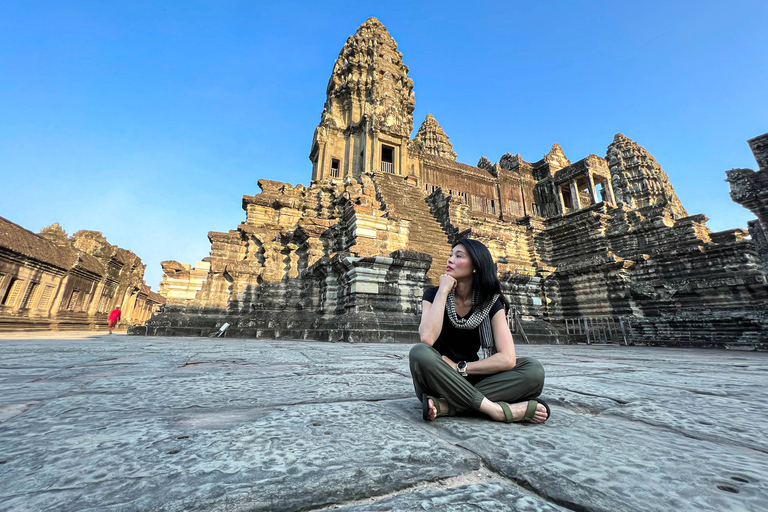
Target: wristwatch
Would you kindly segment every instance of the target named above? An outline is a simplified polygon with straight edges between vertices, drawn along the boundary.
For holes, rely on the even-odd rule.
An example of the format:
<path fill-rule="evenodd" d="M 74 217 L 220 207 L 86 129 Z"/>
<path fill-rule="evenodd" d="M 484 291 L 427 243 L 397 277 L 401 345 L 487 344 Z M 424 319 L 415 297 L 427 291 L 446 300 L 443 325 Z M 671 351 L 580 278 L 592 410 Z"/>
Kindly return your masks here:
<path fill-rule="evenodd" d="M 457 365 L 457 370 L 459 374 L 465 377 L 467 376 L 467 372 L 466 367 L 467 369 L 467 363 L 464 361 L 460 361 Z"/>

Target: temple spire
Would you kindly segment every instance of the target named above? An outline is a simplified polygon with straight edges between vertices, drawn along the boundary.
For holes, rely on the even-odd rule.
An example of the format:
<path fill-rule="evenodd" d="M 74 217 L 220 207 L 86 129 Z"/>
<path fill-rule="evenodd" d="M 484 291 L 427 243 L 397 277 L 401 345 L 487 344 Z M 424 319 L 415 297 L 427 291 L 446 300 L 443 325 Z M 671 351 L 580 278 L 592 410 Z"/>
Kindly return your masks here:
<path fill-rule="evenodd" d="M 369 18 L 347 40 L 336 60 L 327 88 L 327 97 L 319 124 L 314 135 L 310 159 L 313 163 L 313 180 L 347 176 L 357 178 L 364 172 L 372 172 L 378 169 L 382 160 L 397 167 L 400 162 L 394 154 L 398 147 L 408 140 L 413 129 L 413 112 L 415 103 L 412 80 L 408 77 L 408 67 L 404 64 L 396 42 L 377 18 Z M 386 152 L 382 157 L 380 144 L 384 137 L 389 141 Z M 400 169 L 394 169 L 398 175 Z"/>
<path fill-rule="evenodd" d="M 651 154 L 644 148 L 623 134 L 617 133 L 607 150 L 606 159 L 610 168 L 613 188 L 617 201 L 621 202 L 632 208 L 654 207 L 662 210 L 665 215 L 670 215 L 673 219 L 686 218 L 688 214 L 675 192 L 667 175 Z"/>
<path fill-rule="evenodd" d="M 449 142 L 449 138 L 431 113 L 426 116 L 415 137 L 414 141 L 419 149 L 424 153 L 449 159 L 455 161 L 457 156 L 452 149 L 452 143 Z"/>

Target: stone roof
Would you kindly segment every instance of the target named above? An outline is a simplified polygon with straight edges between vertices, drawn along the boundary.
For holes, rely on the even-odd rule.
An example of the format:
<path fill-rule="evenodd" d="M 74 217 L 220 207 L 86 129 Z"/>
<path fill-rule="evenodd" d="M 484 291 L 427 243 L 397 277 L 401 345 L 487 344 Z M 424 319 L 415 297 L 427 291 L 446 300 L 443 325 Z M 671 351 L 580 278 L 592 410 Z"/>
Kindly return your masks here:
<path fill-rule="evenodd" d="M 45 238 L 26 229 L 0 216 L 0 247 L 52 266 L 58 268 L 66 270 L 77 268 L 99 275 L 104 275 L 105 269 L 98 259 L 88 254 L 71 247 L 58 245 Z"/>
<path fill-rule="evenodd" d="M 74 250 L 59 246 L 48 240 L 0 216 L 0 247 L 19 254 L 28 258 L 42 262 L 61 269 L 71 269 L 75 261 L 75 255 Z"/>
<path fill-rule="evenodd" d="M 105 274 L 105 266 L 95 257 L 81 251 L 72 248 L 72 252 L 76 254 L 76 259 L 72 267 L 82 269 L 97 275 L 102 276 Z"/>
<path fill-rule="evenodd" d="M 476 177 L 480 177 L 488 179 L 493 179 L 493 177 L 488 170 L 483 169 L 458 162 L 442 157 L 423 153 L 419 155 L 419 157 L 425 165 L 429 165 L 435 167 L 439 167 L 445 169 L 449 169 L 464 174 L 470 174 Z"/>

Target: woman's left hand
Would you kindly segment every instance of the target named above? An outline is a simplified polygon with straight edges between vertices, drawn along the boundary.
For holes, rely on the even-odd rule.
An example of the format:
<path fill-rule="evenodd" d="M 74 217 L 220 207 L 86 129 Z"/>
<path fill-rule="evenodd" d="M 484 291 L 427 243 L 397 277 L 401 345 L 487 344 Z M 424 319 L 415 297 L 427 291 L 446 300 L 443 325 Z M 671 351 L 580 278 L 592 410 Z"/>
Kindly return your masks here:
<path fill-rule="evenodd" d="M 442 358 L 445 362 L 451 366 L 454 370 L 457 370 L 457 363 L 453 362 L 451 359 L 444 355 L 443 354 Z"/>

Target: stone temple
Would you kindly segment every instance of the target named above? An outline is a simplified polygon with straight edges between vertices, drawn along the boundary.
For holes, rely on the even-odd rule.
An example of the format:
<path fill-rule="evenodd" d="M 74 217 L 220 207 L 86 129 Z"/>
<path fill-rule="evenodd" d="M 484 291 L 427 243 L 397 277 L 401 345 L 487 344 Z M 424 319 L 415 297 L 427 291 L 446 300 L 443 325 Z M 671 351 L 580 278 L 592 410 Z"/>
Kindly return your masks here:
<path fill-rule="evenodd" d="M 768 133 L 749 141 L 761 169 L 728 171 L 734 197 L 759 217 L 746 229 L 710 232 L 704 215 L 690 215 L 679 200 L 664 170 L 648 151 L 623 134 L 616 135 L 603 156 L 591 155 L 572 162 L 557 143 L 537 162 L 524 161 L 519 154 L 504 153 L 495 164 L 484 156 L 475 166 L 457 162 L 448 137 L 432 114 L 427 116 L 413 137 L 414 86 L 396 43 L 379 20 L 371 17 L 347 40 L 336 61 L 327 88 L 327 98 L 308 153 L 313 170 L 309 187 L 260 179 L 261 193 L 241 199 L 246 221 L 227 233 L 210 232 L 211 253 L 195 267 L 173 261 L 163 262 L 164 276 L 160 292 L 168 304 L 145 325 L 147 334 L 206 335 L 229 323 L 225 336 L 238 336 L 364 342 L 387 341 L 416 342 L 422 291 L 441 275 L 452 242 L 470 236 L 484 242 L 496 258 L 505 292 L 531 342 L 604 341 L 672 345 L 765 347 L 768 334 L 768 248 L 764 234 L 768 229 Z"/>

